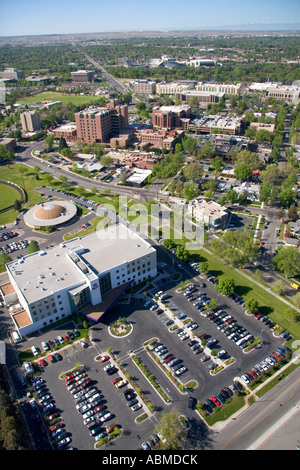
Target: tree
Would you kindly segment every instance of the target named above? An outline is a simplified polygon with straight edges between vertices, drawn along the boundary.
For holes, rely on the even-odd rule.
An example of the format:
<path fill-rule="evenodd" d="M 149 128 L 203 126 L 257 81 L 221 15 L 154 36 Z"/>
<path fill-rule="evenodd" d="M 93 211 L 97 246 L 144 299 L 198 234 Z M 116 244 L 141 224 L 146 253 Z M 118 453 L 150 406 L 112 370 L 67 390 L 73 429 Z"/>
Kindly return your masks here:
<path fill-rule="evenodd" d="M 217 156 L 212 159 L 210 163 L 211 168 L 212 168 L 219 172 L 222 170 L 223 166 L 224 166 L 223 161 L 221 157 Z"/>
<path fill-rule="evenodd" d="M 182 245 L 178 245 L 177 248 L 176 255 L 179 260 L 183 261 L 187 261 L 187 260 L 189 257 L 189 253 Z"/>
<path fill-rule="evenodd" d="M 68 148 L 67 142 L 66 142 L 65 138 L 61 137 L 59 140 L 59 152 L 65 148 Z"/>
<path fill-rule="evenodd" d="M 293 203 L 294 205 L 297 196 L 297 192 L 290 187 L 291 188 L 286 188 L 282 190 L 279 194 L 279 198 L 281 203 L 283 207 L 290 207 Z"/>
<path fill-rule="evenodd" d="M 14 209 L 19 212 L 21 211 L 21 204 L 19 200 L 15 200 L 14 205 Z"/>
<path fill-rule="evenodd" d="M 176 245 L 173 240 L 169 239 L 164 239 L 162 243 L 162 246 L 165 248 L 170 250 L 171 249 L 175 247 Z"/>
<path fill-rule="evenodd" d="M 199 265 L 200 272 L 207 273 L 209 268 L 209 265 L 207 261 L 201 261 L 203 262 L 199 262 L 198 266 Z"/>
<path fill-rule="evenodd" d="M 300 254 L 297 248 L 291 247 L 286 248 L 279 249 L 277 254 L 273 257 L 273 262 L 276 269 L 283 272 L 287 277 L 294 277 L 300 275 Z"/>
<path fill-rule="evenodd" d="M 244 180 L 248 180 L 250 177 L 252 173 L 252 171 L 250 165 L 246 164 L 241 164 L 237 166 L 234 171 L 234 174 L 237 179 Z"/>
<path fill-rule="evenodd" d="M 111 165 L 112 161 L 111 157 L 107 156 L 102 156 L 100 161 L 102 165 L 106 167 Z"/>
<path fill-rule="evenodd" d="M 184 167 L 183 172 L 185 177 L 190 180 L 195 181 L 199 180 L 201 178 L 202 174 L 202 165 L 198 162 L 192 162 L 190 163 Z"/>
<path fill-rule="evenodd" d="M 163 414 L 155 428 L 155 433 L 159 433 L 163 436 L 163 440 L 160 441 L 156 448 L 161 450 L 165 449 L 176 450 L 181 450 L 183 445 L 186 440 L 187 431 L 180 423 L 179 419 L 181 414 L 177 413 L 171 412 Z"/>
<path fill-rule="evenodd" d="M 31 240 L 28 245 L 28 254 L 31 254 L 40 250 L 38 243 L 35 240 Z"/>
<path fill-rule="evenodd" d="M 230 294 L 234 292 L 235 286 L 235 282 L 233 278 L 227 277 L 222 277 L 219 279 L 219 283 L 216 286 L 216 290 L 224 295 L 228 296 Z"/>
<path fill-rule="evenodd" d="M 258 312 L 259 308 L 259 305 L 257 300 L 253 298 L 249 298 L 246 302 L 245 306 L 247 311 L 254 313 Z"/>
<path fill-rule="evenodd" d="M 0 145 L 0 161 L 11 160 L 13 159 L 14 155 L 13 151 L 8 148 L 4 145 Z"/>
<path fill-rule="evenodd" d="M 282 280 L 276 280 L 272 285 L 272 289 L 276 294 L 280 295 L 284 293 L 285 289 L 286 289 L 285 284 Z"/>
<path fill-rule="evenodd" d="M 194 188 L 194 183 L 192 182 L 190 183 L 186 183 L 184 187 L 183 194 L 184 198 L 188 201 L 192 200 L 193 199 L 199 195 L 199 191 Z"/>
<path fill-rule="evenodd" d="M 239 198 L 238 193 L 233 189 L 229 189 L 231 190 L 228 190 L 226 194 L 226 198 L 228 202 L 233 203 L 237 202 L 238 198 Z"/>
<path fill-rule="evenodd" d="M 52 151 L 53 150 L 54 134 L 52 134 L 48 135 L 45 139 L 45 144 L 48 149 L 48 151 Z"/>

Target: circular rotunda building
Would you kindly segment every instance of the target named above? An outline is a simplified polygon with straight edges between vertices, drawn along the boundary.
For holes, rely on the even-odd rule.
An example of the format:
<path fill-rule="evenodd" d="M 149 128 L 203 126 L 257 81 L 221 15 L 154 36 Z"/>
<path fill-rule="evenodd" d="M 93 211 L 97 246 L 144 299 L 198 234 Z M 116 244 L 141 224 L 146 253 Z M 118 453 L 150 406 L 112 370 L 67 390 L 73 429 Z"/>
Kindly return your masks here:
<path fill-rule="evenodd" d="M 67 201 L 63 201 L 59 200 L 59 201 L 44 202 L 36 205 L 27 211 L 24 215 L 24 221 L 26 225 L 32 228 L 52 226 L 57 226 L 65 223 L 69 221 L 77 214 L 77 210 L 76 206 L 72 203 Z"/>

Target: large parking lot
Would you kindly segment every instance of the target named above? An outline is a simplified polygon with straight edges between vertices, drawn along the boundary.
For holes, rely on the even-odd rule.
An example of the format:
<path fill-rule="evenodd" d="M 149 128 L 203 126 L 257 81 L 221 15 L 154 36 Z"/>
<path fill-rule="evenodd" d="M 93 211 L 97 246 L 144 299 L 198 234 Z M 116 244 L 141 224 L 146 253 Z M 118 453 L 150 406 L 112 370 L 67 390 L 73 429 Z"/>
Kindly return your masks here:
<path fill-rule="evenodd" d="M 101 395 L 96 406 L 105 408 L 89 414 L 100 422 L 99 433 L 104 432 L 108 424 L 115 423 L 122 431 L 121 435 L 103 448 L 124 449 L 136 449 L 149 440 L 161 415 L 172 410 L 183 414 L 197 428 L 201 422 L 193 407 L 188 407 L 190 396 L 207 405 L 207 411 L 214 406 L 208 400 L 213 396 L 221 400 L 234 393 L 237 380 L 283 345 L 283 338 L 275 338 L 269 325 L 260 318 L 246 314 L 243 303 L 237 298 L 223 296 L 216 291 L 213 280 L 201 280 L 198 272 L 185 265 L 186 274 L 194 287 L 190 296 L 178 291 L 178 284 L 171 279 L 172 264 L 167 263 L 159 279 L 153 280 L 145 299 L 144 294 L 128 296 L 127 302 L 117 304 L 102 320 L 91 328 L 89 347 L 83 347 L 78 340 L 71 344 L 67 344 L 59 351 L 62 359 L 52 363 L 45 357 L 47 364 L 41 373 L 54 405 L 54 409 L 59 412 L 71 441 L 69 445 L 79 449 L 93 449 L 96 441 L 84 420 L 91 416 L 83 417 L 76 407 L 78 399 L 86 401 L 83 406 L 90 404 L 84 392 L 75 398 L 68 388 L 61 374 L 80 366 L 86 378 L 92 379 L 89 387 Z M 153 414 L 138 395 L 134 397 L 142 407 L 132 408 L 136 403 L 129 404 L 123 392 L 133 387 L 129 382 L 119 388 L 111 382 L 118 377 L 125 378 L 125 373 L 153 406 Z M 153 353 L 166 367 L 178 381 L 186 387 L 193 381 L 197 384 L 193 390 L 180 391 L 143 345 L 150 340 L 156 341 L 161 347 Z M 31 338 L 26 344 L 27 348 L 32 346 L 41 347 L 41 342 L 54 340 L 67 334 L 73 326 L 68 323 L 46 334 Z M 132 332 L 124 338 L 118 338 L 111 335 L 108 328 L 109 324 L 121 316 L 126 318 L 132 325 Z M 133 354 L 139 359 L 160 385 L 169 398 L 168 405 L 158 394 L 133 361 Z M 212 298 L 218 299 L 218 308 L 214 314 L 207 315 L 201 307 Z M 261 344 L 247 353 L 241 340 L 243 335 L 252 341 L 257 336 Z M 156 308 L 152 309 L 154 294 L 162 290 L 168 297 Z M 227 358 L 234 358 L 233 362 L 216 374 L 212 373 L 214 368 Z M 109 347 L 114 358 L 102 363 L 95 358 L 106 354 Z M 102 411 L 109 412 L 108 421 L 102 423 L 96 414 Z M 110 375 L 103 367 L 115 363 L 117 369 Z M 136 418 L 146 412 L 149 418 L 137 423 Z M 83 411 L 89 412 L 91 407 L 87 406 Z M 207 343 L 201 344 L 201 339 L 206 339 Z M 209 351 L 215 350 L 215 357 Z M 168 309 L 163 311 L 166 304 Z"/>

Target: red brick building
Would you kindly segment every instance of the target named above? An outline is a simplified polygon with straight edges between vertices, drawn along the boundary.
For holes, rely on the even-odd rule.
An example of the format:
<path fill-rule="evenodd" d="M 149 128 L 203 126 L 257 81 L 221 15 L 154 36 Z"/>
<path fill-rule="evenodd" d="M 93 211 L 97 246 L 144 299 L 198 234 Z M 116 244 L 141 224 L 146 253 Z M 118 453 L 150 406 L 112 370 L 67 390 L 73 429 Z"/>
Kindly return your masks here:
<path fill-rule="evenodd" d="M 182 127 L 182 119 L 190 118 L 191 114 L 191 110 L 190 106 L 186 105 L 179 106 L 170 106 L 154 107 L 152 111 L 152 126 L 163 129 L 173 129 Z"/>
<path fill-rule="evenodd" d="M 97 143 L 109 143 L 110 138 L 118 136 L 121 130 L 126 128 L 128 124 L 128 107 L 126 106 L 119 105 L 117 101 L 112 101 L 105 106 L 107 107 L 98 107 L 92 106 L 75 114 L 75 119 L 77 134 L 77 139 L 83 141 L 88 144 Z"/>

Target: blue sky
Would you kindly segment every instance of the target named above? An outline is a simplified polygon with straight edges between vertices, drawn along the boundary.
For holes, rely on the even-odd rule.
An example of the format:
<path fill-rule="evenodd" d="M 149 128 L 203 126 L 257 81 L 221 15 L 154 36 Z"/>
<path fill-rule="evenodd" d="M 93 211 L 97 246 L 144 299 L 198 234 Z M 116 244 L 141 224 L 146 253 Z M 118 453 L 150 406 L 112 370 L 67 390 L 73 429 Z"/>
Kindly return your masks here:
<path fill-rule="evenodd" d="M 238 0 L 190 0 L 186 2 L 181 0 L 52 0 L 45 2 L 41 0 L 16 0 L 10 1 L 0 0 L 0 36 L 19 35 L 84 33 L 92 32 L 185 29 L 209 28 L 222 25 L 232 25 L 254 23 L 300 23 L 300 0 L 252 0 L 245 2 Z"/>

